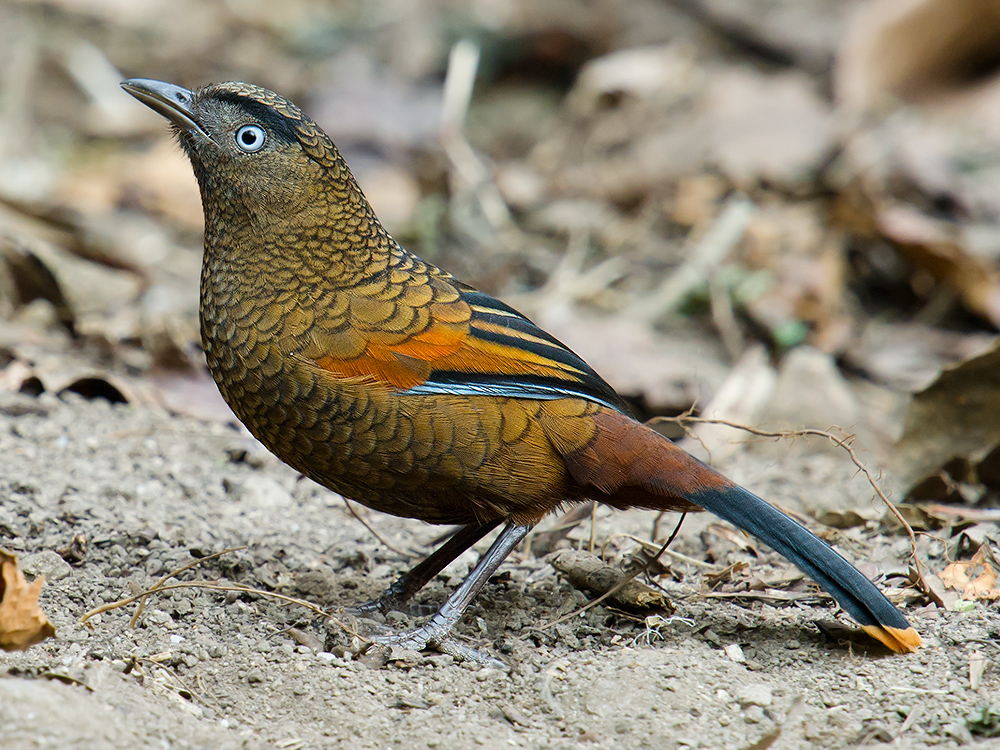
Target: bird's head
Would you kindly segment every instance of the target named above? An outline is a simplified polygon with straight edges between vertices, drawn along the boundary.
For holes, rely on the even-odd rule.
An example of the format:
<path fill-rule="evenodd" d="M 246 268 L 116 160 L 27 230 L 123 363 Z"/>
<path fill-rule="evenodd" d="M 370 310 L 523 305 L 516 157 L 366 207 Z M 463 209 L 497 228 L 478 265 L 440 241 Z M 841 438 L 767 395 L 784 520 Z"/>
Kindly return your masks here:
<path fill-rule="evenodd" d="M 215 207 L 227 213 L 248 214 L 245 219 L 291 217 L 306 209 L 325 208 L 354 214 L 367 204 L 341 156 L 325 132 L 293 104 L 267 89 L 246 83 L 230 82 L 209 85 L 194 91 L 160 81 L 136 78 L 122 82 L 124 90 L 172 122 L 174 129 L 196 172 L 207 217 Z"/>

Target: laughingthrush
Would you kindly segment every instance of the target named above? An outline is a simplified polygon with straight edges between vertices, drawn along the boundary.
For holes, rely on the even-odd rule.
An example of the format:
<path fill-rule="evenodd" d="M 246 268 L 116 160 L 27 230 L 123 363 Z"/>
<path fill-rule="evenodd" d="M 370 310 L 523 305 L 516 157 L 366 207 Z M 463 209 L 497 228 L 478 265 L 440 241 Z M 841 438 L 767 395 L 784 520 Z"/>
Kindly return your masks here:
<path fill-rule="evenodd" d="M 449 638 L 449 631 L 504 558 L 539 520 L 560 506 L 592 499 L 615 507 L 678 511 L 709 510 L 769 544 L 821 584 L 866 631 L 894 651 L 909 652 L 921 645 L 916 631 L 872 583 L 827 544 L 787 516 L 633 419 L 619 396 L 581 358 L 515 310 L 403 249 L 384 229 L 331 139 L 294 104 L 263 88 L 243 83 L 218 83 L 194 91 L 154 80 L 132 79 L 122 83 L 125 90 L 170 120 L 198 178 L 205 217 L 205 246 L 201 285 L 201 336 L 210 371 L 233 412 L 267 448 L 298 471 L 333 490 L 377 510 L 439 524 L 460 524 L 461 530 L 368 607 L 383 609 L 400 605 L 456 557 L 501 523 L 503 530 L 469 576 L 425 625 L 381 639 L 420 649 L 430 645 L 472 655 Z"/>

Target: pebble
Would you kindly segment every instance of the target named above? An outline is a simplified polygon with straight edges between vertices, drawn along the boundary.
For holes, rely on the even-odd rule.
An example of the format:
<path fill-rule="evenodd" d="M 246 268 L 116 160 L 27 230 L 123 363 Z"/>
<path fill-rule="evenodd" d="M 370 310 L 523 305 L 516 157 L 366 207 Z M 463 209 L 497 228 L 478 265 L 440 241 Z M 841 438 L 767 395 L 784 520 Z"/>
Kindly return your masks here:
<path fill-rule="evenodd" d="M 773 702 L 772 688 L 767 685 L 762 683 L 754 684 L 740 686 L 736 691 L 736 698 L 741 707 L 745 709 L 751 706 L 770 707 Z"/>
<path fill-rule="evenodd" d="M 255 684 L 264 682 L 264 673 L 258 668 L 251 668 L 246 675 L 247 682 L 251 684 Z"/>
<path fill-rule="evenodd" d="M 66 578 L 72 574 L 72 567 L 55 552 L 51 550 L 44 550 L 37 553 L 27 555 L 20 559 L 19 563 L 22 571 L 28 576 L 32 578 L 43 576 L 50 582 Z"/>
<path fill-rule="evenodd" d="M 148 624 L 160 626 L 164 626 L 173 621 L 169 614 L 160 610 L 148 610 L 144 616 Z"/>

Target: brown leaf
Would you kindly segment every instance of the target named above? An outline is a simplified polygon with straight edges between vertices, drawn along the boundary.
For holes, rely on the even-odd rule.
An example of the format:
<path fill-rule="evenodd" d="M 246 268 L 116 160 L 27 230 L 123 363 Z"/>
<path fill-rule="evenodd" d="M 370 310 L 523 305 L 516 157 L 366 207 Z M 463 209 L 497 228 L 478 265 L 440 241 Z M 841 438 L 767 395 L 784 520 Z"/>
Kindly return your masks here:
<path fill-rule="evenodd" d="M 7 651 L 25 650 L 31 646 L 55 635 L 55 630 L 37 604 L 38 597 L 45 578 L 41 576 L 29 585 L 18 567 L 15 556 L 0 550 L 0 649 Z"/>
<path fill-rule="evenodd" d="M 994 346 L 991 350 L 945 371 L 927 388 L 914 396 L 906 417 L 904 433 L 897 446 L 896 469 L 905 492 L 909 493 L 923 480 L 936 474 L 954 459 L 962 458 L 976 465 L 1000 444 L 1000 367 L 1000 346 Z"/>
<path fill-rule="evenodd" d="M 957 96 L 986 88 L 997 76 L 995 67 L 987 68 L 983 61 L 993 59 L 1000 27 L 1000 7 L 992 0 L 878 0 L 862 4 L 845 38 L 835 77 L 838 99 L 852 110 L 873 109 L 891 100 L 953 107 Z"/>
<path fill-rule="evenodd" d="M 55 311 L 57 319 L 71 335 L 75 334 L 76 318 L 73 308 L 67 300 L 58 280 L 49 267 L 24 243 L 11 236 L 0 237 L 0 260 L 12 287 L 13 304 L 17 307 L 22 307 L 38 299 L 44 299 L 51 303 Z"/>
<path fill-rule="evenodd" d="M 953 611 L 958 597 L 953 591 L 948 591 L 945 586 L 940 577 L 932 573 L 925 573 L 921 570 L 914 571 L 915 582 L 920 590 L 924 592 L 937 606 L 949 611 Z"/>
<path fill-rule="evenodd" d="M 997 581 L 998 573 L 993 564 L 992 555 L 988 553 L 989 547 L 985 544 L 976 553 L 970 561 L 958 561 L 950 563 L 940 574 L 941 581 L 949 588 L 962 592 L 962 598 L 968 601 L 1000 599 L 1000 591 L 997 587 Z"/>
<path fill-rule="evenodd" d="M 896 509 L 914 531 L 931 531 L 940 529 L 945 525 L 947 518 L 929 511 L 926 506 L 909 503 L 900 503 L 896 505 Z M 886 509 L 882 517 L 882 523 L 893 530 L 900 527 L 897 515 Z"/>
<path fill-rule="evenodd" d="M 1000 327 L 1000 272 L 995 263 L 983 259 L 970 252 L 952 225 L 935 221 L 913 208 L 901 206 L 882 206 L 877 209 L 877 231 L 885 239 L 892 243 L 900 254 L 915 268 L 929 273 L 934 279 L 955 291 L 969 310 L 987 319 L 995 326 Z"/>
<path fill-rule="evenodd" d="M 824 510 L 815 514 L 816 520 L 825 525 L 838 529 L 847 529 L 865 525 L 870 521 L 875 519 L 876 513 L 872 511 L 866 511 L 862 512 L 852 509 L 845 510 Z"/>

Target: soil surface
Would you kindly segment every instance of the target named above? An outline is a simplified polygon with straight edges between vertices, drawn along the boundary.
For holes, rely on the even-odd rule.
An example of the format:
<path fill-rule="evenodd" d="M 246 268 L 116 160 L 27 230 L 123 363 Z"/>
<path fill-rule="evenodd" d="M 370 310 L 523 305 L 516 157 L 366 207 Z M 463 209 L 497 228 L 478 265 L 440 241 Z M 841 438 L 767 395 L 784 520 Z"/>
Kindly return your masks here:
<path fill-rule="evenodd" d="M 998 672 L 988 667 L 977 691 L 970 688 L 969 656 L 976 649 L 993 659 L 1000 617 L 983 609 L 964 614 L 925 607 L 908 612 L 927 645 L 914 655 L 896 656 L 828 636 L 813 624 L 837 619 L 827 600 L 782 602 L 705 596 L 706 584 L 698 568 L 668 559 L 672 574 L 659 579 L 677 605 L 676 619 L 652 621 L 599 606 L 554 627 L 539 629 L 587 601 L 542 559 L 519 549 L 490 582 L 457 630 L 464 641 L 508 664 L 506 670 L 461 663 L 442 653 L 398 654 L 387 664 L 353 655 L 359 643 L 338 625 L 299 606 L 253 594 L 182 587 L 150 598 L 133 628 L 134 603 L 79 622 L 84 612 L 147 588 L 161 577 L 198 557 L 246 545 L 183 573 L 179 580 L 249 586 L 305 599 L 332 612 L 375 595 L 429 548 L 442 529 L 357 510 L 399 553 L 379 542 L 348 510 L 341 498 L 295 475 L 234 428 L 96 400 L 0 394 L 0 544 L 17 553 L 28 577 L 47 576 L 41 604 L 58 629 L 57 637 L 24 653 L 0 655 L 0 745 L 6 750 L 37 748 L 501 748 L 790 748 L 995 746 L 996 740 L 970 735 L 966 719 L 997 696 Z M 871 493 L 846 464 L 828 455 L 765 458 L 750 452 L 721 467 L 771 500 L 794 510 L 804 496 L 811 506 L 871 507 Z M 673 549 L 700 560 L 746 559 L 762 579 L 788 570 L 777 555 L 722 557 L 707 552 L 709 517 L 689 518 Z M 597 549 L 618 550 L 627 532 L 648 539 L 653 514 L 598 511 L 594 531 Z M 476 558 L 469 552 L 418 595 L 421 604 L 439 604 Z M 906 556 L 898 538 L 877 537 L 844 550 L 856 560 Z M 587 545 L 591 530 L 586 521 L 564 544 Z M 392 614 L 388 623 L 403 626 L 410 617 Z M 341 615 L 350 628 L 365 626 Z"/>

